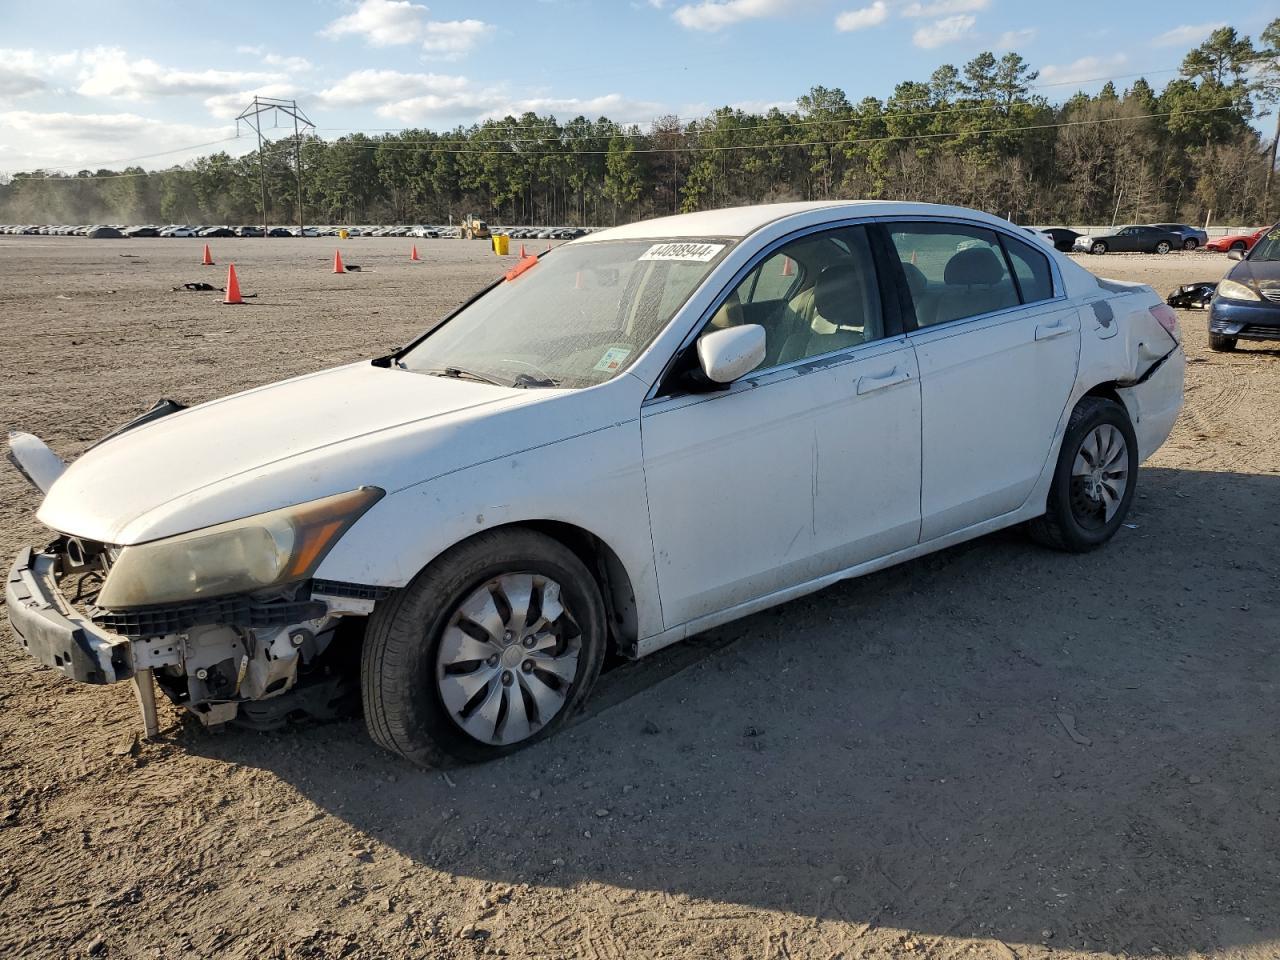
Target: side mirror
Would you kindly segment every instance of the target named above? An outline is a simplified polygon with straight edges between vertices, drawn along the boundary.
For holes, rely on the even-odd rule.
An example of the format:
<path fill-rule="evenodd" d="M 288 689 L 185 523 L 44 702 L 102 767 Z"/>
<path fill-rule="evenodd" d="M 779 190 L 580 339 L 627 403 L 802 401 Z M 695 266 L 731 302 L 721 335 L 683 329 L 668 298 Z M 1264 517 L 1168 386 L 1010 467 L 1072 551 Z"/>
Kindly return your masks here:
<path fill-rule="evenodd" d="M 1237 249 L 1230 249 L 1227 254 L 1229 260 L 1241 261 L 1245 259 L 1245 251 Z"/>
<path fill-rule="evenodd" d="M 714 384 L 728 385 L 758 367 L 764 360 L 766 348 L 766 331 L 761 325 L 747 324 L 713 331 L 702 336 L 697 343 L 697 353 L 703 375 Z"/>

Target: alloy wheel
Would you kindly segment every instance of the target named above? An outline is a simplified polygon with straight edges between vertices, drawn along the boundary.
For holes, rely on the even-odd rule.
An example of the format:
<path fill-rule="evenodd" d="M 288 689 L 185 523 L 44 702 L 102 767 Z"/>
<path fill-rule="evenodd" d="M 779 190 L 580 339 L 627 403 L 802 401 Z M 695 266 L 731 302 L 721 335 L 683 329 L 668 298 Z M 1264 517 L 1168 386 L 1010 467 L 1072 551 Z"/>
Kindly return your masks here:
<path fill-rule="evenodd" d="M 1086 435 L 1077 451 L 1072 467 L 1070 493 L 1072 511 L 1081 526 L 1090 529 L 1097 529 L 1111 522 L 1124 499 L 1129 477 L 1129 458 L 1127 444 L 1123 433 L 1111 423 L 1102 423 L 1095 427 Z"/>
<path fill-rule="evenodd" d="M 478 586 L 457 606 L 449 618 L 437 653 L 436 680 L 441 700 L 453 721 L 475 740 L 492 745 L 509 745 L 530 738 L 563 709 L 577 673 L 581 634 L 570 611 L 565 607 L 558 582 L 532 573 L 508 573 Z"/>

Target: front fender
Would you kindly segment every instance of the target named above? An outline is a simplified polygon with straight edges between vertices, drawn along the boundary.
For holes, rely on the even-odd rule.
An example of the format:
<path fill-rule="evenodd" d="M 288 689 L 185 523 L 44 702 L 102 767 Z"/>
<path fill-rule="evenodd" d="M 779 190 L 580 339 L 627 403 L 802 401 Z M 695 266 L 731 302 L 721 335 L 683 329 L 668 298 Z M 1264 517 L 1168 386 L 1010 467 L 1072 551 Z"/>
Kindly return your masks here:
<path fill-rule="evenodd" d="M 639 419 L 634 419 L 483 463 L 390 493 L 358 521 L 320 565 L 316 576 L 323 579 L 401 588 L 442 552 L 481 531 L 520 522 L 553 521 L 574 525 L 598 537 L 615 552 L 625 569 L 635 593 L 639 637 L 662 631 L 643 472 Z"/>

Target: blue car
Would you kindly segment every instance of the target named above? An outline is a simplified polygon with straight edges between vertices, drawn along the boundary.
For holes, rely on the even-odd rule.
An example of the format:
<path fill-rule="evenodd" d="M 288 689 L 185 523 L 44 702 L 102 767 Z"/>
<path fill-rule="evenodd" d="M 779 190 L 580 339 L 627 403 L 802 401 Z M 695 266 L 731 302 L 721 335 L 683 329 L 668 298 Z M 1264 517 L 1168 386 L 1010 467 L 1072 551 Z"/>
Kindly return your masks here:
<path fill-rule="evenodd" d="M 1230 351 L 1236 347 L 1238 340 L 1280 340 L 1280 223 L 1266 232 L 1247 253 L 1240 250 L 1230 250 L 1227 257 L 1239 261 L 1218 284 L 1209 308 L 1209 336 L 1211 349 L 1218 351 Z"/>

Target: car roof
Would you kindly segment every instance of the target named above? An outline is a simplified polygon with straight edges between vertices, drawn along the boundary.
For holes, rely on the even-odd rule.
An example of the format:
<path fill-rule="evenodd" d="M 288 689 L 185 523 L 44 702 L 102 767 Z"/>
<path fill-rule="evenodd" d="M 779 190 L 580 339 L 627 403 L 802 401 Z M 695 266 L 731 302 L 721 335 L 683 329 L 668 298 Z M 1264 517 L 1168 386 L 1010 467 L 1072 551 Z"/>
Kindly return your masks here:
<path fill-rule="evenodd" d="M 839 211 L 842 216 L 951 216 L 988 221 L 1008 229 L 1017 229 L 1014 225 L 1000 218 L 971 209 L 950 205 L 888 201 L 855 200 L 851 201 L 822 201 L 764 204 L 717 209 L 645 220 L 588 234 L 573 241 L 579 243 L 632 239 L 661 239 L 679 237 L 717 237 L 742 238 L 778 221 L 822 210 Z"/>

